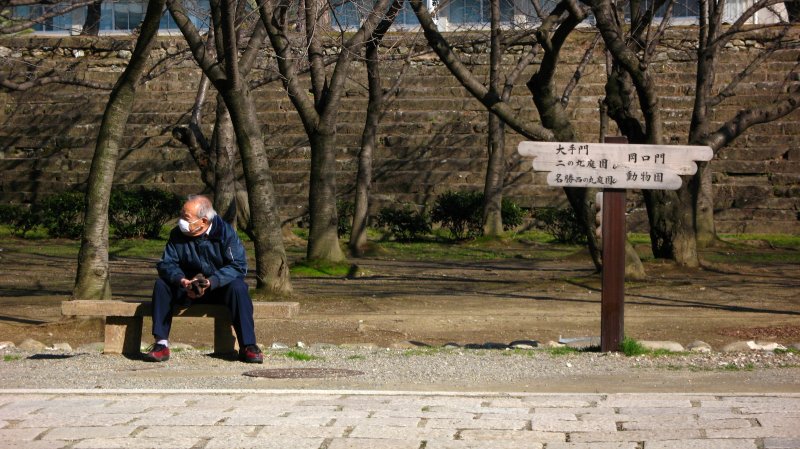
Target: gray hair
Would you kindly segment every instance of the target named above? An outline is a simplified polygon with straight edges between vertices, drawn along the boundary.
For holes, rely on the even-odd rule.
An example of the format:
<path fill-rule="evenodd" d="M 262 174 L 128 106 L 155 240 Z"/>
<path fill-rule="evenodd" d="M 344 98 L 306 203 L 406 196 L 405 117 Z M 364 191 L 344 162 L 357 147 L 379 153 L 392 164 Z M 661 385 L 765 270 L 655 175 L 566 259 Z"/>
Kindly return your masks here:
<path fill-rule="evenodd" d="M 193 202 L 197 204 L 196 215 L 199 218 L 206 218 L 211 221 L 217 214 L 213 207 L 213 205 L 207 196 L 201 195 L 189 195 L 187 198 L 187 202 Z"/>

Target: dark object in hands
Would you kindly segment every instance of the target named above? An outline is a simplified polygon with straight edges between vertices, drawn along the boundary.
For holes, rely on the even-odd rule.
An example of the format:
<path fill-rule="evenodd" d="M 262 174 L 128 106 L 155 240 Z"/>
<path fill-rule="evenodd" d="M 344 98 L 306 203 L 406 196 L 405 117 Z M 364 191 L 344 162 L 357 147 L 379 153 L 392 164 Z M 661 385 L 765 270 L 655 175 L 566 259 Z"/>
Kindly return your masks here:
<path fill-rule="evenodd" d="M 197 274 L 192 280 L 190 289 L 197 295 L 202 294 L 202 290 L 210 286 L 210 281 L 205 278 L 203 274 Z"/>

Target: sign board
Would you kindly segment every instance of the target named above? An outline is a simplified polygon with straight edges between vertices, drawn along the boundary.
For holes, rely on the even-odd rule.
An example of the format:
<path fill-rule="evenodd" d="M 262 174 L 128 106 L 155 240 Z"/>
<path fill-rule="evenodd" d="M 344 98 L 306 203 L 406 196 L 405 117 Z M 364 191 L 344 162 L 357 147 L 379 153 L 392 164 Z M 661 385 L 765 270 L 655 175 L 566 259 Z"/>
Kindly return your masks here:
<path fill-rule="evenodd" d="M 533 157 L 533 169 L 537 171 L 548 171 L 547 181 L 549 186 L 566 187 L 584 187 L 626 189 L 646 189 L 675 190 L 680 188 L 682 181 L 680 176 L 694 174 L 697 169 L 695 161 L 709 161 L 713 156 L 713 150 L 707 146 L 638 145 L 606 143 L 534 142 L 526 141 L 519 144 L 518 151 L 522 156 Z"/>
<path fill-rule="evenodd" d="M 705 146 L 629 145 L 624 137 L 609 137 L 618 143 L 528 142 L 519 143 L 518 152 L 523 156 L 533 157 L 533 170 L 548 172 L 548 185 L 559 187 L 591 187 L 604 189 L 596 198 L 597 215 L 596 220 L 598 227 L 602 227 L 603 266 L 601 306 L 601 351 L 619 351 L 623 337 L 624 313 L 625 229 L 625 199 L 626 189 L 648 189 L 671 190 L 679 189 L 682 183 L 681 175 L 691 175 L 697 172 L 696 161 L 709 161 L 713 156 L 712 148 Z"/>

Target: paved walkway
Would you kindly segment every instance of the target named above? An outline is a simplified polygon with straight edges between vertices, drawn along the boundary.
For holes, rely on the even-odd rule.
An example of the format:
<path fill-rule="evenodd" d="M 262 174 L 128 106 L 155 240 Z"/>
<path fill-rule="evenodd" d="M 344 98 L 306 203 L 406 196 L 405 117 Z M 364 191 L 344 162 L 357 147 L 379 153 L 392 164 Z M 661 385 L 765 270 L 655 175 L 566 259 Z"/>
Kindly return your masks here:
<path fill-rule="evenodd" d="M 451 449 L 480 448 L 559 449 L 563 448 L 620 449 L 750 449 L 800 448 L 800 394 L 533 394 L 385 392 L 379 391 L 235 390 L 174 391 L 164 392 L 137 390 L 0 390 L 0 448 L 171 448 L 213 449 L 256 448 L 297 449 Z"/>

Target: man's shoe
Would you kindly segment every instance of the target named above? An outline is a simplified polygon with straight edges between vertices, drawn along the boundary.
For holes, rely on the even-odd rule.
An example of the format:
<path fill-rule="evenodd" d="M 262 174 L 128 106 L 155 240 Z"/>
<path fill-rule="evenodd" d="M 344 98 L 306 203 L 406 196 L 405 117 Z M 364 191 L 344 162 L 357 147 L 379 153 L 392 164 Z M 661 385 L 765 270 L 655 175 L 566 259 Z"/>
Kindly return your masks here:
<path fill-rule="evenodd" d="M 247 363 L 256 363 L 260 364 L 263 363 L 263 354 L 260 349 L 257 345 L 248 345 L 240 350 L 240 360 Z"/>
<path fill-rule="evenodd" d="M 143 357 L 145 361 L 156 362 L 163 362 L 169 360 L 170 356 L 170 351 L 168 347 L 162 344 L 155 344 L 150 348 L 149 352 L 145 353 Z"/>

